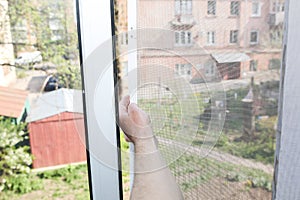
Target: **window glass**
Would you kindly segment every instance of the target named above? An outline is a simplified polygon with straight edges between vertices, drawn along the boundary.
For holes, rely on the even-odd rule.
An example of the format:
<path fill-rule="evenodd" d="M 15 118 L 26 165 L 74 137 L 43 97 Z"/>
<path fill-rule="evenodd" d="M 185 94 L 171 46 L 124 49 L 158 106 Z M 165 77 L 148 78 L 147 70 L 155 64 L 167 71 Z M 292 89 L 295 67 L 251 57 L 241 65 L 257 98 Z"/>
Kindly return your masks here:
<path fill-rule="evenodd" d="M 257 44 L 258 42 L 258 31 L 251 31 L 250 36 L 250 44 Z"/>
<path fill-rule="evenodd" d="M 13 200 L 22 199 L 90 199 L 89 191 L 84 122 L 82 95 L 81 74 L 80 70 L 79 51 L 75 1 L 71 0 L 24 0 L 0 1 L 0 80 L 1 100 L 4 86 L 8 91 L 13 91 L 11 104 L 7 102 L 3 106 L 11 105 L 11 114 L 15 112 L 13 108 L 21 106 L 21 110 L 17 112 L 19 116 L 9 116 L 9 128 L 5 128 L 1 116 L 0 131 L 1 138 L 0 157 L 1 162 L 0 177 L 0 199 L 9 199 Z M 7 133 L 10 138 L 3 137 L 3 130 L 9 130 Z M 2 143 L 14 144 L 10 147 L 3 147 Z M 12 130 L 18 130 L 15 134 Z"/>
<path fill-rule="evenodd" d="M 207 45 L 211 45 L 215 44 L 215 31 L 211 31 L 207 32 Z"/>
<path fill-rule="evenodd" d="M 231 1 L 230 4 L 230 14 L 233 15 L 239 15 L 240 3 L 239 1 Z"/>
<path fill-rule="evenodd" d="M 258 2 L 253 2 L 252 5 L 252 16 L 260 16 L 261 12 L 261 10 L 260 3 Z"/>
<path fill-rule="evenodd" d="M 192 14 L 192 0 L 175 0 L 175 12 L 177 15 Z"/>
<path fill-rule="evenodd" d="M 214 0 L 212 1 L 208 1 L 208 5 L 207 14 L 210 15 L 216 15 L 216 1 Z"/>
<path fill-rule="evenodd" d="M 238 30 L 231 30 L 230 33 L 230 43 L 237 43 L 238 41 Z"/>

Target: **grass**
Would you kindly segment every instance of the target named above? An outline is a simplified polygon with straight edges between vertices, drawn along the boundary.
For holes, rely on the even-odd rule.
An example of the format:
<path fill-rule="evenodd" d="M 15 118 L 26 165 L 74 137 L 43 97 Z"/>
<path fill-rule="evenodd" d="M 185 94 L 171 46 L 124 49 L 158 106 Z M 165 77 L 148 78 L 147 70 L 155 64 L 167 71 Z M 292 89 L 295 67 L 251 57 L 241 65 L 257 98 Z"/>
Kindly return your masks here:
<path fill-rule="evenodd" d="M 181 187 L 184 192 L 191 190 L 197 186 L 205 184 L 214 179 L 219 178 L 223 179 L 227 181 L 238 182 L 242 182 L 246 183 L 245 187 L 249 186 L 254 188 L 257 187 L 262 188 L 266 190 L 271 191 L 272 176 L 260 170 L 245 167 L 241 166 L 237 166 L 233 164 L 220 162 L 208 158 L 202 159 L 194 155 L 183 155 L 177 162 L 170 165 L 170 168 L 174 173 L 176 177 L 179 182 Z"/>
<path fill-rule="evenodd" d="M 32 173 L 30 176 L 30 181 L 33 183 L 38 183 L 40 186 L 33 191 L 29 192 L 25 192 L 25 194 L 19 194 L 15 192 L 11 191 L 6 191 L 2 192 L 0 199 L 2 200 L 27 199 L 68 199 L 72 198 L 73 199 L 82 200 L 89 199 L 89 193 L 87 173 L 87 168 L 86 163 L 82 165 L 74 166 L 69 166 L 64 168 L 36 173 Z"/>

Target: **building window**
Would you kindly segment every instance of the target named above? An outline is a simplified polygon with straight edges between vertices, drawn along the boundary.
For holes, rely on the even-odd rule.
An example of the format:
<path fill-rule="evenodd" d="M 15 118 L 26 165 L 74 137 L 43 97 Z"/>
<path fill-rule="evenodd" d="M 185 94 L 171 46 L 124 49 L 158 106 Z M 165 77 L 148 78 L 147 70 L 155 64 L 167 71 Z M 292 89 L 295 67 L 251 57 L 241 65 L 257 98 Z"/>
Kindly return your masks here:
<path fill-rule="evenodd" d="M 237 43 L 238 41 L 238 30 L 231 30 L 230 33 L 230 43 L 233 44 Z"/>
<path fill-rule="evenodd" d="M 251 59 L 250 64 L 249 70 L 252 71 L 257 71 L 257 69 L 258 61 L 256 60 L 252 60 Z"/>
<path fill-rule="evenodd" d="M 272 8 L 272 12 L 275 13 L 280 12 L 284 12 L 285 8 L 284 6 L 284 2 L 273 2 Z"/>
<path fill-rule="evenodd" d="M 270 40 L 272 44 L 274 44 L 281 43 L 282 39 L 282 31 L 278 30 L 273 30 L 275 31 L 270 31 Z"/>
<path fill-rule="evenodd" d="M 250 36 L 250 44 L 258 44 L 258 38 L 259 40 L 258 36 L 259 37 L 258 31 L 251 31 Z"/>
<path fill-rule="evenodd" d="M 192 14 L 192 0 L 175 0 L 175 14 L 177 15 Z"/>
<path fill-rule="evenodd" d="M 239 15 L 240 3 L 239 1 L 231 1 L 230 4 L 230 14 L 234 16 L 238 16 Z"/>
<path fill-rule="evenodd" d="M 253 2 L 252 5 L 252 16 L 260 16 L 261 14 L 261 4 L 258 2 Z"/>
<path fill-rule="evenodd" d="M 205 75 L 207 76 L 211 76 L 215 75 L 215 65 L 213 61 L 209 61 L 204 64 L 205 66 L 204 65 L 205 71 Z"/>
<path fill-rule="evenodd" d="M 268 66 L 270 70 L 275 69 L 280 69 L 281 65 L 281 63 L 280 59 L 273 59 L 269 60 L 269 66 Z"/>
<path fill-rule="evenodd" d="M 209 2 L 208 0 L 208 5 L 207 14 L 210 15 L 216 15 L 216 1 L 214 0 L 210 0 Z"/>
<path fill-rule="evenodd" d="M 175 34 L 175 45 L 178 46 L 188 46 L 192 44 L 191 32 L 187 31 L 176 31 Z"/>
<path fill-rule="evenodd" d="M 187 77 L 191 77 L 192 73 L 192 65 L 188 63 L 186 64 L 176 64 L 175 66 L 175 70 L 176 74 L 180 75 L 181 76 Z"/>
<path fill-rule="evenodd" d="M 208 32 L 207 33 L 207 43 L 208 45 L 212 45 L 215 44 L 215 31 L 210 31 Z"/>

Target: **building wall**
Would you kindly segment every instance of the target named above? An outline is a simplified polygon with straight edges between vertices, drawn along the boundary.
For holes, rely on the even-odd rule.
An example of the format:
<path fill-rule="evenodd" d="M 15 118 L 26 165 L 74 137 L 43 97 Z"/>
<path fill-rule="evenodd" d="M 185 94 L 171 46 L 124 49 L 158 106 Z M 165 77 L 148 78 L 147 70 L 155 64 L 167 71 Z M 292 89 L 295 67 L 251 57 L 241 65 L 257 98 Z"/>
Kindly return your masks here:
<path fill-rule="evenodd" d="M 273 3 L 269 0 L 254 0 L 240 1 L 240 12 L 239 16 L 232 16 L 230 13 L 230 0 L 216 0 L 216 15 L 207 15 L 208 1 L 204 1 L 192 0 L 192 15 L 177 15 L 175 12 L 175 0 L 160 0 L 156 1 L 138 0 L 138 28 L 142 28 L 146 29 L 157 28 L 169 30 L 169 32 L 161 30 L 161 35 L 168 34 L 165 36 L 158 36 L 158 33 L 154 34 L 149 33 L 146 37 L 138 40 L 149 41 L 155 38 L 160 42 L 156 47 L 168 48 L 173 50 L 176 49 L 198 50 L 200 49 L 205 50 L 207 54 L 219 52 L 244 52 L 250 57 L 250 61 L 243 62 L 241 64 L 240 75 L 242 76 L 250 70 L 250 62 L 257 61 L 256 71 L 261 71 L 268 70 L 269 63 L 271 59 L 280 59 L 281 49 L 281 45 L 274 46 L 270 39 L 270 31 L 275 28 L 270 25 L 270 16 Z M 175 46 L 175 31 L 189 31 L 192 35 L 192 45 L 181 47 Z M 230 43 L 230 30 L 238 30 L 238 42 L 234 44 Z M 207 44 L 207 32 L 215 31 L 215 44 Z M 260 2 L 260 14 L 255 16 L 252 13 L 252 7 L 255 2 Z M 250 43 L 251 31 L 258 31 L 258 43 Z M 161 62 L 168 63 L 171 68 L 175 61 L 171 61 L 169 56 L 169 61 L 163 61 L 165 58 L 160 58 Z M 152 59 L 155 64 L 157 58 L 144 56 L 140 59 Z M 189 23 L 180 23 L 180 21 L 184 21 L 185 17 L 189 18 Z M 276 30 L 282 30 L 282 24 L 278 24 Z M 140 47 L 147 47 L 147 43 L 143 43 Z M 277 44 L 280 44 L 281 39 L 279 36 Z M 146 32 L 141 35 L 146 35 Z M 181 55 L 185 57 L 188 55 Z"/>
<path fill-rule="evenodd" d="M 7 12 L 8 10 L 8 4 L 7 0 L 0 0 L 0 86 L 7 86 L 14 81 L 15 81 L 16 77 L 15 70 L 11 65 L 13 65 L 14 59 L 12 40 L 12 38 L 10 28 L 9 17 Z"/>
<path fill-rule="evenodd" d="M 33 168 L 39 168 L 59 165 L 72 163 L 81 162 L 86 160 L 85 142 L 83 138 L 84 134 L 83 115 L 81 114 L 71 113 L 65 112 L 60 114 L 44 119 L 29 123 L 29 131 L 30 143 L 31 151 L 34 157 Z"/>

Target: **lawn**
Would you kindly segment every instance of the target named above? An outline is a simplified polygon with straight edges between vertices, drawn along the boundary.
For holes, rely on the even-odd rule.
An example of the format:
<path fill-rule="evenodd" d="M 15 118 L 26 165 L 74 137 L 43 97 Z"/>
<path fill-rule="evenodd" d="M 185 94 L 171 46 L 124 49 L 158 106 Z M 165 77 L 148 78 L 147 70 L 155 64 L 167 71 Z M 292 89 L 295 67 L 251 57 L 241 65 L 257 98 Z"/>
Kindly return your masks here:
<path fill-rule="evenodd" d="M 2 192 L 0 199 L 2 200 L 37 199 L 68 199 L 85 200 L 89 198 L 89 192 L 87 172 L 87 167 L 86 163 L 81 165 L 64 167 L 64 168 L 53 170 L 41 172 L 32 172 L 30 175 L 30 183 L 21 180 L 18 185 L 16 182 L 15 191 L 6 191 Z M 29 192 L 26 191 L 26 184 L 35 184 L 34 190 Z"/>

